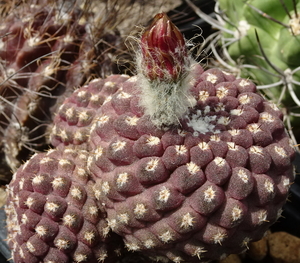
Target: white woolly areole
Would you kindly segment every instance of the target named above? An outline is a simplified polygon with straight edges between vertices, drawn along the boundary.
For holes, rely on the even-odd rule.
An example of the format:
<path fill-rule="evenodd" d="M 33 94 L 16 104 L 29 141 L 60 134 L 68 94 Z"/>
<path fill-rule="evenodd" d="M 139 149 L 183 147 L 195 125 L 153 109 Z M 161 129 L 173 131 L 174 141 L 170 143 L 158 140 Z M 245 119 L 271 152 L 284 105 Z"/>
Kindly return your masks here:
<path fill-rule="evenodd" d="M 160 80 L 149 81 L 141 72 L 138 75 L 138 82 L 141 89 L 140 104 L 145 110 L 145 114 L 150 116 L 151 120 L 157 127 L 170 126 L 179 124 L 179 120 L 182 119 L 189 109 L 196 105 L 196 100 L 189 90 L 192 87 L 194 79 L 191 73 L 191 70 L 196 63 L 190 58 L 187 59 L 191 60 L 186 63 L 187 66 L 184 71 L 185 72 L 180 80 L 175 82 Z M 140 66 L 140 60 L 138 57 L 137 62 Z M 141 68 L 139 65 L 137 68 Z"/>
<path fill-rule="evenodd" d="M 215 130 L 216 124 L 218 120 L 218 116 L 216 115 L 206 115 L 208 109 L 210 112 L 209 106 L 207 106 L 204 111 L 198 110 L 192 115 L 187 117 L 188 121 L 187 123 L 188 127 L 191 127 L 194 131 L 194 136 L 198 136 L 198 133 L 204 134 L 210 132 L 214 133 L 215 134 L 220 133 L 220 130 L 216 129 Z"/>
<path fill-rule="evenodd" d="M 300 35 L 300 19 L 298 15 L 294 14 L 293 14 L 289 22 L 289 29 L 292 34 L 297 36 Z"/>

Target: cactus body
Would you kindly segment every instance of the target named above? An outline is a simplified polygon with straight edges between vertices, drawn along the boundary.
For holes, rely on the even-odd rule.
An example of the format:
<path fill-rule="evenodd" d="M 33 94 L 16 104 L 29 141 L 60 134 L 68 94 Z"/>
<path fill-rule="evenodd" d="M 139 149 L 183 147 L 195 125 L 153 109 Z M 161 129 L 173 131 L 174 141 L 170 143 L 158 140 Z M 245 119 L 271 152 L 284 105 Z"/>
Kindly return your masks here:
<path fill-rule="evenodd" d="M 133 77 L 122 84 L 121 89 L 114 94 L 111 100 L 100 107 L 91 130 L 90 138 L 91 154 L 88 163 L 90 172 L 99 178 L 94 188 L 96 197 L 105 203 L 109 224 L 113 231 L 124 237 L 127 248 L 134 251 L 141 251 L 151 256 L 158 254 L 167 257 L 175 262 L 180 259 L 189 262 L 196 262 L 222 258 L 225 254 L 238 253 L 246 249 L 248 241 L 259 239 L 272 223 L 276 221 L 287 196 L 289 185 L 294 177 L 291 165 L 294 151 L 284 130 L 281 112 L 271 103 L 266 101 L 256 93 L 254 83 L 244 79 L 236 79 L 217 70 L 204 71 L 199 67 L 194 73 L 199 73 L 200 78 L 191 89 L 198 103 L 181 118 L 180 125 L 173 126 L 166 131 L 155 126 L 149 117 L 132 107 L 140 95 L 137 90 L 141 89 L 138 78 Z M 100 131 L 109 129 L 109 134 Z"/>

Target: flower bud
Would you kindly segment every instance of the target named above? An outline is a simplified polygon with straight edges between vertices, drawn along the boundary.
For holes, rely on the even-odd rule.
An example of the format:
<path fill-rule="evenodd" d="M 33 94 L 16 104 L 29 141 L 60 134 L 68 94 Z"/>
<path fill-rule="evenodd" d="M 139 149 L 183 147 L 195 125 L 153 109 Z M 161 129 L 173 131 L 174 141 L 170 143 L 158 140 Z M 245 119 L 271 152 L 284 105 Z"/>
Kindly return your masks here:
<path fill-rule="evenodd" d="M 171 82 L 177 81 L 181 77 L 185 70 L 185 66 L 188 62 L 188 57 L 184 39 L 183 36 L 177 27 L 173 24 L 165 13 L 160 13 L 155 16 L 153 21 L 143 34 L 141 40 L 141 49 L 142 53 L 141 64 L 142 72 L 146 78 L 152 81 L 156 80 Z"/>

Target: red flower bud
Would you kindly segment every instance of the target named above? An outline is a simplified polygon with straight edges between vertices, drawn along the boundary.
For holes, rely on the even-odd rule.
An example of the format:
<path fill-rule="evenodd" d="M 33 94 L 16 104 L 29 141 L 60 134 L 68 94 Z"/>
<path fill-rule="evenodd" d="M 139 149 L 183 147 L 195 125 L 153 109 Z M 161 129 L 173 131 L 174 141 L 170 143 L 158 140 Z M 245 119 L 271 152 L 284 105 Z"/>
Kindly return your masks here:
<path fill-rule="evenodd" d="M 188 61 L 187 50 L 183 36 L 177 27 L 173 24 L 165 13 L 160 13 L 155 16 L 153 21 L 143 34 L 141 40 L 141 47 L 142 55 L 141 62 L 142 72 L 149 80 L 158 80 L 170 82 L 176 81 L 181 77 L 185 70 L 185 65 Z"/>

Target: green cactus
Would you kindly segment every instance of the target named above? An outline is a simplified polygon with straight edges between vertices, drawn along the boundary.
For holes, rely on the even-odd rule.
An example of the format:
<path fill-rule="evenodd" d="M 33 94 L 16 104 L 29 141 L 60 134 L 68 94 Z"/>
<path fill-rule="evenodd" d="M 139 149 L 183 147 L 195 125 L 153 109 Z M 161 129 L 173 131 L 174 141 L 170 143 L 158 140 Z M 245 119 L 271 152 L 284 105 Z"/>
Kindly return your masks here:
<path fill-rule="evenodd" d="M 215 7 L 217 20 L 211 18 L 202 16 L 202 12 L 189 1 L 187 1 L 201 17 L 205 19 L 215 27 L 219 29 L 217 36 L 210 42 L 209 46 L 220 64 L 230 70 L 235 72 L 239 77 L 249 77 L 254 80 L 263 94 L 268 98 L 285 109 L 287 127 L 292 130 L 295 136 L 294 140 L 299 139 L 296 133 L 300 128 L 299 122 L 300 112 L 300 28 L 300 1 L 296 0 L 267 0 L 263 1 L 259 0 L 250 0 L 246 1 L 242 0 L 233 1 L 223 0 L 218 0 Z M 221 48 L 215 48 L 221 45 Z"/>

